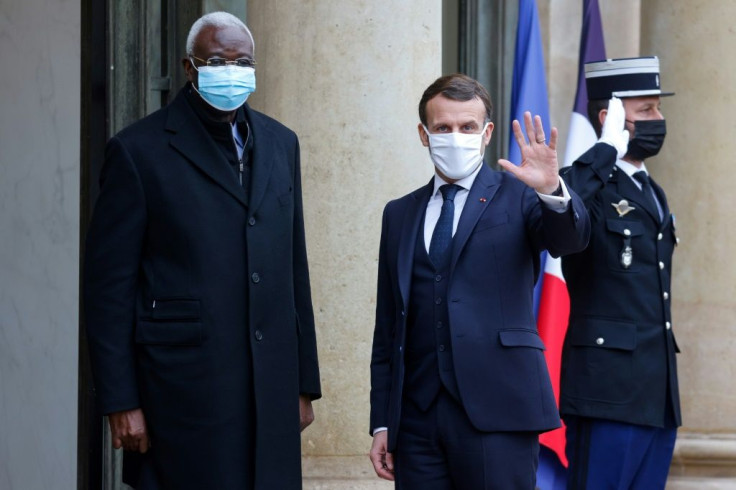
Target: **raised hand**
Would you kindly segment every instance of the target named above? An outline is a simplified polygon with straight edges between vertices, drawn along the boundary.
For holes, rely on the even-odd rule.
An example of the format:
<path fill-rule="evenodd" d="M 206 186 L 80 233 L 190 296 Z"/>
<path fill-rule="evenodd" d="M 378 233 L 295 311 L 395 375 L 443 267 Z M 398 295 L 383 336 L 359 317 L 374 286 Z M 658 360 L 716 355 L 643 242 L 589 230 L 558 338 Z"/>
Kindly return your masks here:
<path fill-rule="evenodd" d="M 602 126 L 601 135 L 598 141 L 614 147 L 617 151 L 617 157 L 622 158 L 627 152 L 629 140 L 629 131 L 625 129 L 625 111 L 621 99 L 613 96 L 609 101 L 605 119 Z"/>
<path fill-rule="evenodd" d="M 515 119 L 512 124 L 513 132 L 522 157 L 522 163 L 518 166 L 505 159 L 501 159 L 497 162 L 501 167 L 513 174 L 520 180 L 541 194 L 552 194 L 558 189 L 559 183 L 558 171 L 559 167 L 557 157 L 556 148 L 558 133 L 556 128 L 552 128 L 548 144 L 546 144 L 546 138 L 540 115 L 535 116 L 533 123 L 531 113 L 527 111 L 524 115 L 524 121 L 528 142 L 523 133 L 519 122 Z"/>

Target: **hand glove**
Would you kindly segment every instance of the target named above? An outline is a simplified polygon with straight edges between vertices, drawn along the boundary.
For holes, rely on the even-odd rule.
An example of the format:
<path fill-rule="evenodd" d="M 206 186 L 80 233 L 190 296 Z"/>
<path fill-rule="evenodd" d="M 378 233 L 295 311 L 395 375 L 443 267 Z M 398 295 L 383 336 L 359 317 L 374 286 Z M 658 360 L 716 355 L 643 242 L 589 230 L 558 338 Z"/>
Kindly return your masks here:
<path fill-rule="evenodd" d="M 629 140 L 629 131 L 625 129 L 625 112 L 621 100 L 616 97 L 612 97 L 609 102 L 607 114 L 602 127 L 601 136 L 598 141 L 612 146 L 616 149 L 619 160 L 626 154 Z"/>

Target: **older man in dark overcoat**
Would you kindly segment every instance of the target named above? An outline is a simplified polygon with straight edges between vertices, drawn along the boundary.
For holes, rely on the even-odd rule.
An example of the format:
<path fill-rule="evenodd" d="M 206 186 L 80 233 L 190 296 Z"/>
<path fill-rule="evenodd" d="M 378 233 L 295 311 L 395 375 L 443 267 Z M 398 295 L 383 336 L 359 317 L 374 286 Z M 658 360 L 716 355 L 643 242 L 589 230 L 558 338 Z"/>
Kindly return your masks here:
<path fill-rule="evenodd" d="M 96 390 L 102 411 L 109 416 L 113 445 L 144 454 L 137 489 L 301 489 L 300 431 L 313 420 L 311 401 L 321 396 L 303 220 L 299 143 L 295 134 L 280 123 L 251 109 L 244 101 L 255 88 L 254 39 L 245 25 L 232 15 L 220 12 L 204 16 L 192 26 L 183 63 L 189 81 L 171 104 L 121 131 L 108 142 L 100 192 L 87 238 L 84 279 L 86 320 Z"/>

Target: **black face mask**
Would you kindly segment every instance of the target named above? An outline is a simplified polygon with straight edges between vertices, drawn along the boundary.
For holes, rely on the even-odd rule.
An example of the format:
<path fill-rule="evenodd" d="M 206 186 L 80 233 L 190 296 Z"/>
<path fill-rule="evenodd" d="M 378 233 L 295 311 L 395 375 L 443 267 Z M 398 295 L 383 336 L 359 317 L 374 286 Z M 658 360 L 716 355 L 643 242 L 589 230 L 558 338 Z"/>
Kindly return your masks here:
<path fill-rule="evenodd" d="M 666 133 L 666 127 L 665 120 L 640 120 L 634 122 L 634 136 L 629 142 L 626 156 L 636 161 L 641 161 L 656 155 L 661 150 Z"/>

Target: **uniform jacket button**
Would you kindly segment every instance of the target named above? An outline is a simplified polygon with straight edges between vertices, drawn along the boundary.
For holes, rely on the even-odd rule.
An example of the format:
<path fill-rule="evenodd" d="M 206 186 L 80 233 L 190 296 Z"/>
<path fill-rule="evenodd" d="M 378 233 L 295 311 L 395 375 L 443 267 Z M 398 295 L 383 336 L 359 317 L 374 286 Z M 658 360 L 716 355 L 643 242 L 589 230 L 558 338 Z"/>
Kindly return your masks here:
<path fill-rule="evenodd" d="M 666 329 L 669 330 L 671 329 L 671 324 L 668 320 L 665 324 Z"/>
<path fill-rule="evenodd" d="M 603 345 L 605 342 L 604 338 L 601 337 L 597 338 L 596 341 L 595 341 L 597 345 Z"/>
<path fill-rule="evenodd" d="M 657 240 L 660 241 L 663 239 L 663 234 L 661 233 L 660 232 L 657 236 Z"/>
<path fill-rule="evenodd" d="M 659 269 L 662 270 L 664 269 L 665 265 L 661 260 L 658 265 L 659 265 Z"/>
<path fill-rule="evenodd" d="M 254 226 L 256 223 L 256 219 L 254 217 L 250 217 L 248 221 L 248 223 L 250 226 Z"/>
<path fill-rule="evenodd" d="M 259 283 L 260 281 L 260 275 L 256 272 L 254 272 L 251 277 L 253 283 Z"/>
<path fill-rule="evenodd" d="M 262 333 L 260 330 L 256 330 L 254 333 L 254 335 L 257 341 L 261 341 L 263 337 Z"/>

